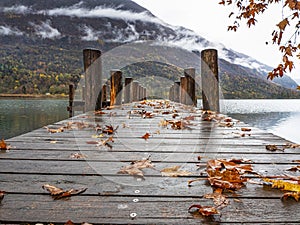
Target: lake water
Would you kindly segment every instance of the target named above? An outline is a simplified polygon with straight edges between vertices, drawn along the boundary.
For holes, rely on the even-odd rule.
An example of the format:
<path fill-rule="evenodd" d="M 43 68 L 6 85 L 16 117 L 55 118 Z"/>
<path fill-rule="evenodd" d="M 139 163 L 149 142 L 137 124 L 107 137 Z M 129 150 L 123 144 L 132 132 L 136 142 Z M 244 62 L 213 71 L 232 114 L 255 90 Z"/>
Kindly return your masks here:
<path fill-rule="evenodd" d="M 299 127 L 300 125 L 300 100 L 223 100 L 221 103 L 221 108 L 222 112 L 234 118 L 242 121 L 250 125 L 275 134 L 293 142 L 300 143 Z M 6 139 L 44 126 L 67 118 L 68 116 L 66 109 L 68 102 L 67 100 L 39 99 L 0 99 L 0 139 L 2 138 Z"/>
<path fill-rule="evenodd" d="M 67 118 L 68 116 L 67 108 L 68 102 L 67 100 L 45 99 L 0 99 L 0 139 L 4 138 L 5 139 L 25 133 L 33 130 L 53 123 Z"/>
<path fill-rule="evenodd" d="M 224 100 L 221 105 L 222 111 L 227 114 L 234 118 L 244 122 L 252 126 L 256 127 L 284 138 L 290 141 L 295 142 L 300 144 L 300 135 L 298 126 L 300 126 L 300 99 L 286 100 L 277 99 L 275 100 Z"/>

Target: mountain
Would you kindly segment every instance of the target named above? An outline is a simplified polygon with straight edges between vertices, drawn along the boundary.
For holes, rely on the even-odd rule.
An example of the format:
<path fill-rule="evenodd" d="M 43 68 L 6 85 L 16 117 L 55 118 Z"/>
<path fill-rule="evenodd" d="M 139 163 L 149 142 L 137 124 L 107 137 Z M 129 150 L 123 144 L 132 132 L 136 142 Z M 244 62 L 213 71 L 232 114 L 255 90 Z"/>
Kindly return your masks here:
<path fill-rule="evenodd" d="M 295 98 L 300 96 L 298 92 L 294 90 L 298 85 L 288 76 L 272 81 L 266 80 L 266 75 L 272 68 L 246 55 L 227 48 L 219 43 L 213 43 L 200 36 L 191 30 L 182 27 L 172 26 L 157 18 L 149 11 L 130 0 L 31 0 L 0 0 L 0 92 L 21 93 L 58 93 L 67 92 L 68 83 L 73 82 L 78 83 L 82 76 L 82 49 L 87 48 L 94 48 L 101 49 L 106 60 L 103 65 L 108 68 L 105 74 L 109 74 L 109 66 L 123 70 L 125 74 L 139 79 L 143 75 L 145 84 L 151 85 L 145 78 L 152 78 L 160 74 L 160 79 L 153 79 L 158 83 L 163 84 L 163 89 L 181 76 L 183 68 L 192 67 L 200 68 L 199 51 L 208 48 L 218 48 L 222 92 L 226 98 Z M 151 62 L 145 62 L 146 57 Z"/>

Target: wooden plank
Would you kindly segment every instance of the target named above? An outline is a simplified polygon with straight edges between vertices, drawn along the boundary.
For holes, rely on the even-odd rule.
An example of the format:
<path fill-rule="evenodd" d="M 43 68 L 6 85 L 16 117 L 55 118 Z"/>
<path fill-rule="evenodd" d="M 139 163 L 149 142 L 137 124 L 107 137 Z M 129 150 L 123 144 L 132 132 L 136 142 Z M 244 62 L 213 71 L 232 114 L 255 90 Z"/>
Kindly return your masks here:
<path fill-rule="evenodd" d="M 136 203 L 132 197 L 125 198 L 113 197 L 77 196 L 67 201 L 54 201 L 50 196 L 20 195 L 7 195 L 2 204 L 0 218 L 1 222 L 9 221 L 13 217 L 15 221 L 38 222 L 47 223 L 62 223 L 71 220 L 75 223 L 89 222 L 95 224 L 113 224 L 147 224 L 151 223 L 194 224 L 199 224 L 223 223 L 250 223 L 254 224 L 263 223 L 273 224 L 279 222 L 285 221 L 286 224 L 295 223 L 299 223 L 300 204 L 290 201 L 286 204 L 279 199 L 244 199 L 240 202 L 234 201 L 222 210 L 222 216 L 216 216 L 212 218 L 206 218 L 199 216 L 195 219 L 188 211 L 189 206 L 193 204 L 197 204 L 207 205 L 210 201 L 196 198 L 154 198 L 140 197 Z M 269 205 L 283 206 L 275 209 Z M 16 203 L 19 209 L 14 211 Z M 132 213 L 136 213 L 136 217 L 131 217 Z"/>
<path fill-rule="evenodd" d="M 12 160 L 0 160 L 1 173 L 13 173 L 43 174 L 80 175 L 95 175 L 112 176 L 117 175 L 120 169 L 124 166 L 130 165 L 131 161 L 125 161 L 121 159 L 117 159 L 113 162 L 109 161 L 60 161 L 38 160 L 24 160 L 20 161 Z M 199 169 L 206 169 L 206 163 L 200 163 L 197 165 L 194 163 L 189 163 L 187 162 L 179 164 L 178 162 L 161 162 L 153 162 L 155 169 L 147 168 L 145 170 L 145 176 L 161 176 L 159 171 L 165 168 L 171 167 L 179 165 L 183 171 L 184 170 L 191 172 L 192 174 L 191 176 L 199 177 Z M 288 172 L 287 170 L 291 168 L 291 164 L 253 164 L 253 169 L 257 172 L 263 176 L 278 176 Z"/>
<path fill-rule="evenodd" d="M 126 197 L 130 196 L 135 197 L 172 197 L 176 198 L 180 197 L 199 198 L 206 194 L 213 193 L 213 190 L 206 180 L 195 182 L 190 186 L 188 186 L 188 182 L 194 178 L 188 177 L 151 177 L 149 176 L 142 180 L 139 180 L 130 176 L 116 176 L 112 177 L 104 176 L 98 176 L 52 175 L 30 174 L 0 174 L 1 179 L 0 184 L 1 190 L 5 190 L 8 195 L 13 194 L 30 194 L 43 195 L 48 193 L 41 187 L 46 184 L 51 184 L 66 189 L 75 188 L 89 188 L 81 196 L 122 196 Z M 246 183 L 245 187 L 234 192 L 226 192 L 227 198 L 237 198 L 241 199 L 250 198 L 261 198 L 270 199 L 279 198 L 282 196 L 283 192 L 267 186 Z M 256 179 L 252 179 L 258 183 L 262 180 Z"/>
<path fill-rule="evenodd" d="M 21 160 L 27 159 L 30 160 L 41 160 L 74 161 L 82 160 L 91 161 L 121 161 L 132 161 L 144 158 L 150 155 L 153 162 L 161 161 L 165 162 L 192 163 L 190 162 L 199 163 L 204 163 L 211 159 L 238 159 L 242 158 L 250 160 L 254 163 L 289 164 L 299 164 L 294 160 L 296 159 L 300 160 L 300 153 L 284 153 L 280 152 L 274 153 L 268 152 L 264 153 L 260 152 L 261 153 L 229 152 L 225 153 L 204 151 L 200 152 L 187 151 L 183 152 L 175 151 L 171 152 L 153 151 L 146 151 L 142 152 L 137 149 L 130 151 L 116 151 L 116 150 L 103 147 L 99 147 L 92 150 L 88 149 L 84 151 L 73 149 L 73 151 L 67 150 L 58 150 L 54 148 L 50 150 L 32 150 L 30 149 L 22 151 L 18 150 L 12 150 L 7 153 L 0 154 L 0 160 L 10 159 Z M 80 159 L 72 158 L 72 153 L 82 153 L 86 158 Z M 198 159 L 199 156 L 201 160 Z"/>

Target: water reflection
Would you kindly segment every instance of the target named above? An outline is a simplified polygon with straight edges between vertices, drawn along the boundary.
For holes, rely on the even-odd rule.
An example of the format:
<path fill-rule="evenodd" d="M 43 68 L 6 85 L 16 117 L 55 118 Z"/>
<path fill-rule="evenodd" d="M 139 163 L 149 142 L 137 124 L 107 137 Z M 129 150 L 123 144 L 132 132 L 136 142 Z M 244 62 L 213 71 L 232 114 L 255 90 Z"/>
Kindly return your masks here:
<path fill-rule="evenodd" d="M 40 99 L 0 99 L 0 139 L 3 138 L 5 139 L 22 134 L 49 124 L 65 119 L 68 115 L 66 110 L 67 102 L 66 100 Z"/>

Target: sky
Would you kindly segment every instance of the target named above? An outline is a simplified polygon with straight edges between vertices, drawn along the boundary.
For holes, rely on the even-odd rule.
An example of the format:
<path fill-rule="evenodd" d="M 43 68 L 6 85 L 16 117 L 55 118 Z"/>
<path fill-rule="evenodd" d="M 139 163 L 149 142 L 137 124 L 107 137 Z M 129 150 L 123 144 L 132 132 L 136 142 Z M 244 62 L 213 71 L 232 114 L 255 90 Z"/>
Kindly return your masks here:
<path fill-rule="evenodd" d="M 228 25 L 232 25 L 232 21 L 228 16 L 233 9 L 231 6 L 227 7 L 218 4 L 219 0 L 132 0 L 135 2 L 149 10 L 156 16 L 163 20 L 165 22 L 177 26 L 183 26 L 192 30 L 210 41 L 222 43 L 227 47 L 250 56 L 272 67 L 276 67 L 281 61 L 282 56 L 278 50 L 278 46 L 272 44 L 272 37 L 271 35 L 277 24 L 282 19 L 282 11 L 280 5 L 270 7 L 265 13 L 257 17 L 258 22 L 255 26 L 249 29 L 247 26 L 241 23 L 241 26 L 237 32 L 227 31 Z M 300 79 L 300 60 L 294 60 L 296 68 L 289 75 L 296 80 Z"/>

